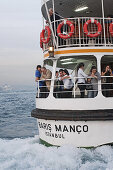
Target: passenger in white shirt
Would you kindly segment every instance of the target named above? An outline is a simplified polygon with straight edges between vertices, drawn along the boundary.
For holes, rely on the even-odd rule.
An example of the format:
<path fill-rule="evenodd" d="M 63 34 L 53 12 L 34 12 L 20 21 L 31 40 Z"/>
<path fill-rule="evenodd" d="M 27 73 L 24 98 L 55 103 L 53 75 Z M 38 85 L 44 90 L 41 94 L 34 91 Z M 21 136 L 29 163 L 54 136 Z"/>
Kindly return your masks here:
<path fill-rule="evenodd" d="M 72 98 L 72 95 L 73 83 L 71 75 L 69 75 L 69 73 L 66 69 L 64 70 L 63 71 L 63 77 L 60 79 L 62 80 L 64 85 L 64 89 L 63 98 Z"/>
<path fill-rule="evenodd" d="M 85 94 L 85 88 L 86 90 L 85 82 L 85 78 L 86 78 L 89 76 L 85 74 L 84 71 L 84 63 L 80 63 L 78 69 L 78 88 L 80 89 L 81 97 L 82 98 L 84 98 Z"/>

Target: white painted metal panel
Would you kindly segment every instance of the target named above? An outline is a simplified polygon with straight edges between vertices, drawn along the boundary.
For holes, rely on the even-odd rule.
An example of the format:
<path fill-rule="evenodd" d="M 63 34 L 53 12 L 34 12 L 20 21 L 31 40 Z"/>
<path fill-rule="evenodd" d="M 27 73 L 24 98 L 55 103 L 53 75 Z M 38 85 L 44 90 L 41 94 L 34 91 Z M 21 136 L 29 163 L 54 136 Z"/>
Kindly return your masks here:
<path fill-rule="evenodd" d="M 113 126 L 113 121 L 76 121 L 78 122 L 72 121 L 61 121 L 47 120 L 43 120 L 39 119 L 38 121 L 39 133 L 40 138 L 48 143 L 52 145 L 60 146 L 68 144 L 73 145 L 77 147 L 96 147 L 105 144 L 112 143 L 113 141 L 113 130 L 112 132 Z M 72 129 L 73 127 L 73 131 Z"/>

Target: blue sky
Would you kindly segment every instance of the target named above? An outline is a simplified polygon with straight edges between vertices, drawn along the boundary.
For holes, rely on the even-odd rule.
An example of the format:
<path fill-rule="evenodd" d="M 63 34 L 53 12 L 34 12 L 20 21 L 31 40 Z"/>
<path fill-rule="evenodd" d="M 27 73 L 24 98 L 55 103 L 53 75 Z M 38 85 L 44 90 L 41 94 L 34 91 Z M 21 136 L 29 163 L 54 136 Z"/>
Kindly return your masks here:
<path fill-rule="evenodd" d="M 31 77 L 32 76 L 33 78 L 36 65 L 42 63 L 42 52 L 39 46 L 39 42 L 40 38 L 39 38 L 42 27 L 41 5 L 41 0 L 0 0 L 0 80 L 1 78 L 0 84 L 3 84 L 6 80 L 11 84 L 15 83 L 12 79 L 17 79 L 19 75 L 21 84 L 24 83 L 24 78 L 28 79 L 27 80 L 27 83 L 33 80 Z M 30 77 L 28 76 L 27 78 L 27 72 Z M 21 68 L 21 70 L 18 69 Z"/>

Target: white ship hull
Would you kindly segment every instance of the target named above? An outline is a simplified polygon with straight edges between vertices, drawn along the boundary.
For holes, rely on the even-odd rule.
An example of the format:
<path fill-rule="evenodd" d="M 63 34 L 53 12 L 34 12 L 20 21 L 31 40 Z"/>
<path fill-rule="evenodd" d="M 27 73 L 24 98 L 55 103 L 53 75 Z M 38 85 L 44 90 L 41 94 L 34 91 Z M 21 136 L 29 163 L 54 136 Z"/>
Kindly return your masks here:
<path fill-rule="evenodd" d="M 60 121 L 50 120 L 38 119 L 38 123 L 39 135 L 42 142 L 49 145 L 59 146 L 66 145 L 72 145 L 76 147 L 95 147 L 107 144 L 109 144 L 113 143 L 113 121 Z"/>

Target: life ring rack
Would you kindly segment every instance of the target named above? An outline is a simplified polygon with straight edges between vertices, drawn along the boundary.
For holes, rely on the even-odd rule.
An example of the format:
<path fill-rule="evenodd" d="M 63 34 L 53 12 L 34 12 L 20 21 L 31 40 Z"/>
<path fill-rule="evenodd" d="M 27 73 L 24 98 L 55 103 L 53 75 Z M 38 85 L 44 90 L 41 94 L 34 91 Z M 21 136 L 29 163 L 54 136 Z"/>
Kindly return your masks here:
<path fill-rule="evenodd" d="M 109 31 L 112 37 L 113 35 L 113 21 L 111 24 L 110 22 Z"/>
<path fill-rule="evenodd" d="M 51 35 L 51 31 L 49 27 L 50 26 L 45 26 L 45 29 L 43 29 L 40 35 L 40 42 L 44 42 L 42 43 L 47 44 L 50 40 Z M 48 35 L 46 39 L 45 36 L 45 34 L 44 36 L 46 30 Z"/>
<path fill-rule="evenodd" d="M 97 37 L 101 34 L 102 30 L 102 25 L 96 20 L 92 19 L 90 20 L 89 20 L 85 23 L 83 28 L 84 32 L 88 37 L 93 38 L 93 37 Z M 90 24 L 93 23 L 97 25 L 98 29 L 98 31 L 94 34 L 89 33 L 88 30 L 88 25 Z"/>
<path fill-rule="evenodd" d="M 66 20 L 62 21 L 58 26 L 57 31 L 59 37 L 63 39 L 67 39 L 71 37 L 74 33 L 74 30 L 75 28 L 72 22 L 68 20 Z M 69 29 L 71 29 L 69 33 L 65 35 L 62 33 L 61 34 L 61 29 L 65 23 L 66 24 L 71 28 Z"/>

